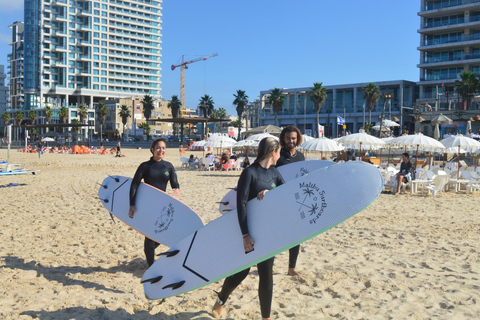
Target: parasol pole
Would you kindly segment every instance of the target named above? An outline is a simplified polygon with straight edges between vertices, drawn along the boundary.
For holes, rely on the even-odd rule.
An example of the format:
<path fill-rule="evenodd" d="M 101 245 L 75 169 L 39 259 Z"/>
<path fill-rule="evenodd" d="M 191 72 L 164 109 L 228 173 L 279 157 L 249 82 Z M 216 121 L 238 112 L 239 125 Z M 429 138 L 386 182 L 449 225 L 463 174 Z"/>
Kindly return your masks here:
<path fill-rule="evenodd" d="M 447 152 L 443 153 L 443 167 L 445 170 L 445 163 L 446 153 Z"/>
<path fill-rule="evenodd" d="M 419 145 L 417 144 L 416 154 L 415 167 L 415 169 L 418 161 L 418 153 Z"/>
<path fill-rule="evenodd" d="M 362 142 L 360 142 L 360 152 L 359 150 L 360 156 L 360 160 L 362 157 Z"/>
<path fill-rule="evenodd" d="M 389 143 L 389 152 L 387 162 L 387 167 L 389 164 L 390 160 L 391 146 Z"/>
<path fill-rule="evenodd" d="M 457 162 L 457 181 L 459 178 L 459 174 L 460 168 L 459 164 L 460 150 L 460 144 L 458 147 Z"/>
<path fill-rule="evenodd" d="M 380 157 L 379 155 L 380 159 L 380 168 L 381 166 L 382 160 L 381 162 L 382 156 L 382 151 L 383 147 L 380 147 Z"/>

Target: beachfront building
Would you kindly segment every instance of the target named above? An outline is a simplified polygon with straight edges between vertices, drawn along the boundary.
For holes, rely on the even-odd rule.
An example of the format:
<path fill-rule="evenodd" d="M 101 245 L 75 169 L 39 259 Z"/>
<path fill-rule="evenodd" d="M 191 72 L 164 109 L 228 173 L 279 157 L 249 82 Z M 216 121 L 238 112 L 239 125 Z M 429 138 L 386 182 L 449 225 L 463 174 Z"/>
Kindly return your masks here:
<path fill-rule="evenodd" d="M 10 45 L 11 47 L 11 53 L 8 54 L 9 95 L 9 109 L 18 110 L 22 110 L 24 102 L 23 84 L 24 80 L 24 22 L 16 21 L 8 27 L 12 29 L 12 37 Z"/>
<path fill-rule="evenodd" d="M 64 105 L 74 109 L 81 104 L 93 109 L 101 101 L 113 98 L 127 98 L 133 95 L 143 96 L 147 94 L 157 99 L 161 98 L 161 0 L 135 0 L 113 1 L 95 0 L 91 1 L 77 0 L 25 0 L 24 57 L 24 110 L 43 109 L 47 106 L 57 109 Z M 56 111 L 53 117 L 58 117 Z"/>
<path fill-rule="evenodd" d="M 465 133 L 468 119 L 476 116 L 480 107 L 480 99 L 476 98 L 472 102 L 470 110 L 467 111 L 460 95 L 455 92 L 455 81 L 460 79 L 459 74 L 465 71 L 480 73 L 480 2 L 469 0 L 421 0 L 421 7 L 418 13 L 421 19 L 419 31 L 420 37 L 420 44 L 418 48 L 420 52 L 420 60 L 418 67 L 420 71 L 419 92 L 419 98 L 417 102 L 417 111 L 426 121 L 416 123 L 416 128 L 420 127 L 425 132 L 429 133 L 434 129 L 430 124 L 430 120 L 441 112 L 456 122 L 458 129 L 454 129 L 454 124 L 441 127 L 442 133 L 451 133 L 457 130 Z M 472 129 L 477 130 L 476 124 L 472 122 Z"/>
<path fill-rule="evenodd" d="M 5 81 L 7 76 L 4 71 L 5 67 L 4 65 L 0 65 L 0 113 L 3 113 L 7 108 L 8 91 L 9 91 L 8 87 L 5 85 Z"/>
<path fill-rule="evenodd" d="M 327 96 L 319 114 L 320 124 L 324 126 L 325 137 L 335 137 L 345 132 L 355 133 L 368 122 L 369 111 L 365 104 L 362 89 L 366 87 L 367 83 L 355 83 L 329 86 L 325 85 Z M 279 122 L 275 123 L 275 115 L 272 107 L 267 100 L 272 90 L 260 91 L 260 99 L 259 126 L 272 124 L 282 127 L 293 125 L 299 128 L 302 132 L 312 136 L 316 136 L 316 114 L 314 110 L 313 102 L 310 98 L 309 93 L 311 86 L 301 88 L 285 88 L 281 89 L 284 96 L 284 102 L 282 110 L 276 115 Z M 389 119 L 396 117 L 406 130 L 411 126 L 411 120 L 410 111 L 417 97 L 416 83 L 404 80 L 373 82 L 383 93 L 388 92 L 394 95 L 385 105 L 384 118 Z M 384 104 L 384 99 L 380 98 L 371 114 L 372 123 L 378 123 Z M 346 130 L 337 125 L 337 115 L 345 119 Z"/>

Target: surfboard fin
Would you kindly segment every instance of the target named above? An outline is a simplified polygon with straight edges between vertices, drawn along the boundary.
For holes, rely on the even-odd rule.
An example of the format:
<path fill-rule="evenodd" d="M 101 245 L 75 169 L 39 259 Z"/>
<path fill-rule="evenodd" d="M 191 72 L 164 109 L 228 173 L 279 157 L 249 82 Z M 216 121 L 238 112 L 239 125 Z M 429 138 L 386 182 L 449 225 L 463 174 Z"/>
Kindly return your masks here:
<path fill-rule="evenodd" d="M 172 257 L 176 255 L 181 251 L 179 250 L 172 250 L 174 251 L 169 251 L 163 252 L 157 255 L 158 256 L 165 255 L 167 257 Z"/>
<path fill-rule="evenodd" d="M 226 210 L 223 210 L 221 211 L 226 213 L 227 212 L 233 211 L 229 209 L 224 209 Z"/>
<path fill-rule="evenodd" d="M 182 281 L 174 283 L 173 283 L 163 287 L 162 289 L 172 288 L 172 290 L 174 290 L 180 288 L 185 282 L 186 281 Z"/>
<path fill-rule="evenodd" d="M 108 175 L 109 177 L 113 179 L 117 182 L 119 182 L 119 179 L 115 177 Z"/>
<path fill-rule="evenodd" d="M 215 202 L 218 203 L 225 205 L 228 205 L 229 204 L 228 200 L 227 202 Z"/>
<path fill-rule="evenodd" d="M 109 203 L 109 200 L 107 199 L 98 198 L 101 200 L 106 203 Z"/>
<path fill-rule="evenodd" d="M 108 187 L 107 185 L 102 185 L 104 184 L 96 183 L 98 184 L 105 189 L 109 188 Z"/>
<path fill-rule="evenodd" d="M 141 283 L 150 282 L 152 284 L 159 282 L 163 277 L 164 276 L 158 276 L 158 277 L 142 280 Z"/>

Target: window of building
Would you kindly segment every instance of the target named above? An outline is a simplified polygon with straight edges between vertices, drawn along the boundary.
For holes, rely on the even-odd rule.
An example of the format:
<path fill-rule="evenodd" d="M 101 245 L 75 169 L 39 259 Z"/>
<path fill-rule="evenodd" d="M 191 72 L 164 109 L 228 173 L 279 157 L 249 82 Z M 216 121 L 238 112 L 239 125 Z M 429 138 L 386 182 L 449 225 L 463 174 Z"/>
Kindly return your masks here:
<path fill-rule="evenodd" d="M 93 66 L 98 68 L 99 67 L 99 63 L 97 62 L 92 63 L 95 65 Z"/>
<path fill-rule="evenodd" d="M 93 30 L 99 31 L 100 28 L 99 25 L 94 25 L 93 28 Z"/>
<path fill-rule="evenodd" d="M 99 40 L 94 40 L 93 43 L 95 45 L 99 45 L 100 41 L 99 43 Z"/>
<path fill-rule="evenodd" d="M 107 79 L 105 78 L 101 78 L 101 83 L 107 83 Z"/>
<path fill-rule="evenodd" d="M 102 24 L 107 24 L 107 19 L 103 19 L 102 17 Z"/>
<path fill-rule="evenodd" d="M 107 10 L 108 8 L 106 4 L 102 4 L 102 8 L 103 10 Z"/>
<path fill-rule="evenodd" d="M 94 61 L 95 60 L 99 60 L 99 55 L 95 54 L 93 56 Z"/>
<path fill-rule="evenodd" d="M 93 77 L 93 82 L 99 82 L 99 77 Z"/>
<path fill-rule="evenodd" d="M 106 26 L 102 26 L 101 29 L 102 32 L 107 32 L 107 27 Z"/>
<path fill-rule="evenodd" d="M 99 74 L 99 70 L 95 69 L 94 68 L 93 73 L 94 75 L 98 75 Z"/>
<path fill-rule="evenodd" d="M 69 38 L 69 43 L 75 44 L 75 38 Z"/>
<path fill-rule="evenodd" d="M 98 10 L 94 10 L 94 15 L 99 16 L 100 15 L 100 11 Z"/>
<path fill-rule="evenodd" d="M 103 39 L 107 39 L 107 34 L 103 34 L 102 32 L 101 38 Z"/>
<path fill-rule="evenodd" d="M 103 69 L 107 68 L 107 64 L 105 63 L 101 63 L 101 68 L 105 68 Z"/>
<path fill-rule="evenodd" d="M 106 85 L 102 85 L 101 88 L 101 90 L 107 90 L 107 86 Z"/>
<path fill-rule="evenodd" d="M 72 88 L 71 89 L 75 88 L 75 85 L 73 83 L 69 83 L 68 86 L 68 88 Z"/>
<path fill-rule="evenodd" d="M 95 2 L 94 4 L 94 8 L 100 8 L 100 4 Z"/>
<path fill-rule="evenodd" d="M 100 18 L 96 17 L 94 17 L 94 23 L 100 23 Z"/>
<path fill-rule="evenodd" d="M 107 42 L 105 41 L 101 41 L 101 43 L 102 47 L 106 47 L 107 46 Z"/>
<path fill-rule="evenodd" d="M 108 13 L 104 11 L 102 11 L 102 17 L 107 17 L 108 15 Z"/>
<path fill-rule="evenodd" d="M 99 52 L 99 48 L 97 47 L 93 47 L 93 52 L 98 53 Z"/>
<path fill-rule="evenodd" d="M 107 75 L 107 71 L 103 70 L 102 69 L 101 74 L 102 76 L 106 76 Z"/>
<path fill-rule="evenodd" d="M 71 13 L 75 13 L 75 8 L 71 7 L 69 9 L 70 14 Z"/>
<path fill-rule="evenodd" d="M 103 48 L 102 47 L 101 52 L 102 54 L 106 54 L 107 53 L 107 49 Z"/>
<path fill-rule="evenodd" d="M 98 90 L 99 89 L 99 85 L 98 84 L 94 84 L 93 87 L 94 90 Z"/>

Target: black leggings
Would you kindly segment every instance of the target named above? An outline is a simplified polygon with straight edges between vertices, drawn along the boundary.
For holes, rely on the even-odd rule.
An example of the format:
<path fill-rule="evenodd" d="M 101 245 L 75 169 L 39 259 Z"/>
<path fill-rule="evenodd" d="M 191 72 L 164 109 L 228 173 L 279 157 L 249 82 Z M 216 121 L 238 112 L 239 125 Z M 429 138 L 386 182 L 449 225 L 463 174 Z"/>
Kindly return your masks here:
<path fill-rule="evenodd" d="M 289 249 L 289 268 L 294 268 L 296 267 L 296 263 L 299 253 L 300 245 L 298 245 Z"/>
<path fill-rule="evenodd" d="M 256 265 L 257 266 L 259 277 L 259 284 L 258 291 L 260 303 L 262 318 L 270 318 L 273 287 L 273 269 L 274 257 L 271 258 Z M 249 272 L 250 268 L 246 269 L 226 278 L 221 291 L 218 297 L 224 304 L 230 295 L 241 282 L 245 279 Z"/>
<path fill-rule="evenodd" d="M 144 246 L 144 250 L 146 257 L 147 262 L 149 267 L 154 263 L 155 259 L 155 250 L 159 245 L 160 244 L 156 242 L 146 237 L 145 236 Z"/>

